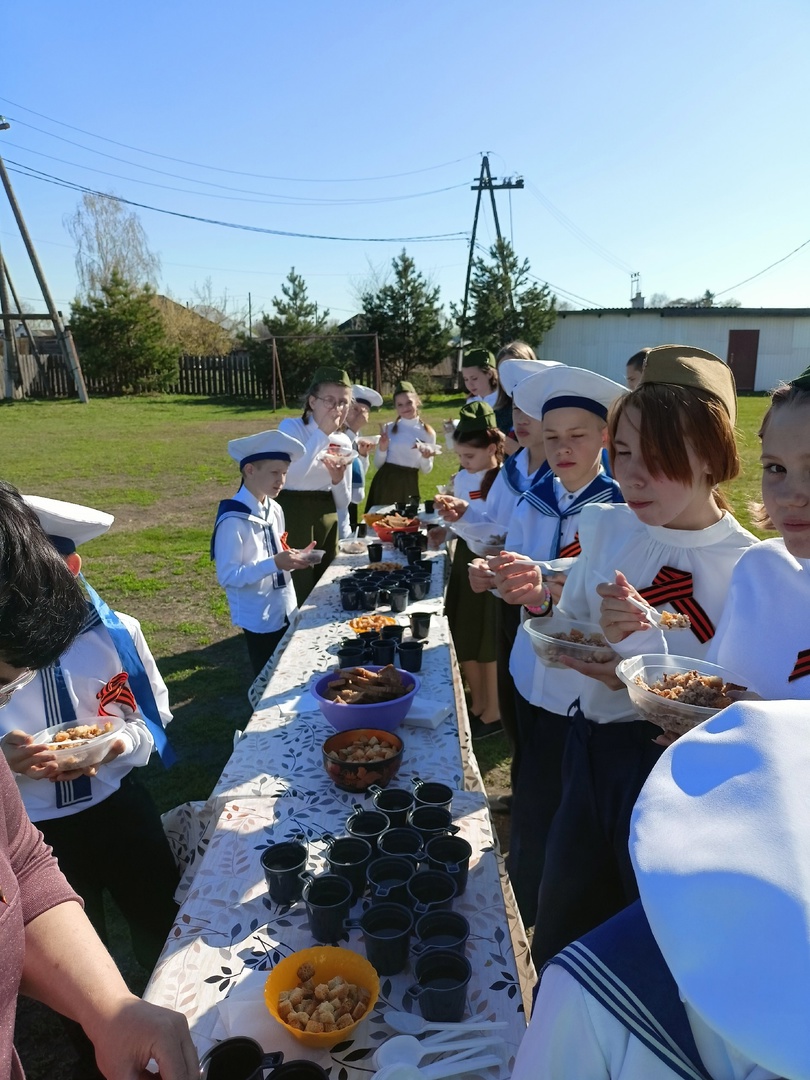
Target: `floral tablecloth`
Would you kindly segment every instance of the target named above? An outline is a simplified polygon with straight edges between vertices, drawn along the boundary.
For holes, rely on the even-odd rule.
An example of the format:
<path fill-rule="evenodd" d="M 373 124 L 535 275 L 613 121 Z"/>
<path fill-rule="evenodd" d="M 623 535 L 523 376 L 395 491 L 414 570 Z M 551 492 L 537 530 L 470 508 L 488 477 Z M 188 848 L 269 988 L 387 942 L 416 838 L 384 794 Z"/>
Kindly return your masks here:
<path fill-rule="evenodd" d="M 321 759 L 321 744 L 333 731 L 306 692 L 312 678 L 336 664 L 335 645 L 348 634 L 349 614 L 341 609 L 337 581 L 365 560 L 359 556 L 341 556 L 331 565 L 302 610 L 285 650 L 271 662 L 256 710 L 205 807 L 188 810 L 190 835 L 181 911 L 145 994 L 147 999 L 185 1012 L 200 1053 L 228 1034 L 251 1034 L 268 1049 L 284 1050 L 286 1058 L 305 1056 L 319 1061 L 335 1080 L 348 1080 L 373 1074 L 372 1050 L 392 1032 L 384 1020 L 387 1008 L 410 1008 L 402 992 L 414 981 L 411 963 L 402 975 L 383 979 L 379 1004 L 351 1037 L 327 1053 L 303 1048 L 267 1014 L 261 999 L 265 973 L 281 958 L 312 943 L 303 902 L 280 910 L 268 899 L 259 858 L 267 844 L 302 832 L 308 840 L 311 871 L 321 869 L 324 832 L 340 835 L 351 806 L 365 798 L 338 790 L 326 776 Z M 436 728 L 403 726 L 398 730 L 407 748 L 394 786 L 407 786 L 413 776 L 444 782 L 454 789 L 453 818 L 474 851 L 467 891 L 453 904 L 472 924 L 468 952 L 474 974 L 469 987 L 466 1019 L 505 1019 L 508 1060 L 500 1074 L 506 1078 L 525 1026 L 534 974 L 523 929 L 497 847 L 480 774 L 471 746 L 458 669 L 442 608 L 443 559 L 438 555 L 429 597 L 412 607 L 433 612 L 423 663 L 421 695 L 450 706 L 450 713 Z M 364 952 L 357 930 L 351 930 L 341 944 Z M 360 899 L 351 913 L 357 918 L 369 901 Z"/>

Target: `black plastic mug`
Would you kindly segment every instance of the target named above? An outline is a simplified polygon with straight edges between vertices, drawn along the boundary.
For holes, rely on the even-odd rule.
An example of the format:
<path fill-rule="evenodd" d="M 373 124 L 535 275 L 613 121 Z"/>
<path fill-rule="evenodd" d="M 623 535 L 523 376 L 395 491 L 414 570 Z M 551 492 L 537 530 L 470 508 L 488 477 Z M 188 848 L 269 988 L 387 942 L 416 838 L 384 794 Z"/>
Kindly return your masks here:
<path fill-rule="evenodd" d="M 457 834 L 459 830 L 458 826 L 453 825 L 451 812 L 441 807 L 415 806 L 413 810 L 409 812 L 407 820 L 408 825 L 419 833 L 425 845 L 434 836 Z"/>
<path fill-rule="evenodd" d="M 424 511 L 426 515 L 434 513 L 434 500 L 430 499 L 426 499 L 424 502 Z"/>
<path fill-rule="evenodd" d="M 410 902 L 407 887 L 416 872 L 416 866 L 412 860 L 403 856 L 382 856 L 370 861 L 367 870 L 367 879 L 372 905 L 383 902 L 395 903 L 410 906 Z"/>
<path fill-rule="evenodd" d="M 366 522 L 362 522 L 357 524 L 357 537 L 363 539 L 361 538 L 366 538 L 368 527 Z"/>
<path fill-rule="evenodd" d="M 465 957 L 456 952 L 442 949 L 430 949 L 415 962 L 416 983 L 405 991 L 405 995 L 415 1001 L 423 1018 L 431 1022 L 444 1023 L 459 1023 L 464 1015 L 468 985 L 472 975 L 470 963 Z"/>
<path fill-rule="evenodd" d="M 338 662 L 341 669 L 355 667 L 364 663 L 366 654 L 366 650 L 362 644 L 355 644 L 348 646 L 343 646 L 337 651 Z"/>
<path fill-rule="evenodd" d="M 440 807 L 450 811 L 453 797 L 453 789 L 444 783 L 425 781 L 416 775 L 411 781 L 414 792 L 416 805 Z"/>
<path fill-rule="evenodd" d="M 375 610 L 379 603 L 380 594 L 379 590 L 376 586 L 368 587 L 364 586 L 361 590 L 360 595 L 360 605 L 362 610 L 369 611 Z"/>
<path fill-rule="evenodd" d="M 329 873 L 316 876 L 305 872 L 302 876 L 306 882 L 303 889 L 303 897 L 307 910 L 310 932 L 315 941 L 327 944 L 337 942 L 344 933 L 344 923 L 348 917 L 352 902 L 352 886 L 348 879 L 340 875 Z"/>
<path fill-rule="evenodd" d="M 389 603 L 391 610 L 397 613 L 401 613 L 405 611 L 408 603 L 409 595 L 409 587 L 393 587 L 389 589 Z"/>
<path fill-rule="evenodd" d="M 394 663 L 396 648 L 396 641 L 392 639 L 387 640 L 382 638 L 378 638 L 371 642 L 372 657 L 375 665 L 385 666 Z"/>
<path fill-rule="evenodd" d="M 423 560 L 423 553 L 419 547 L 410 547 L 407 552 L 407 560 L 408 564 L 413 566 L 421 564 Z"/>
<path fill-rule="evenodd" d="M 302 833 L 293 840 L 274 844 L 262 851 L 261 863 L 265 876 L 269 897 L 276 903 L 289 905 L 301 898 L 303 883 L 300 876 L 306 866 L 308 852 Z"/>
<path fill-rule="evenodd" d="M 381 638 L 385 640 L 393 640 L 397 644 L 401 642 L 404 632 L 404 627 L 397 624 L 395 625 L 387 625 L 382 627 L 380 633 Z"/>
<path fill-rule="evenodd" d="M 401 669 L 411 673 L 416 673 L 421 671 L 424 645 L 423 641 L 412 640 L 400 641 L 398 647 L 399 661 L 399 665 Z"/>
<path fill-rule="evenodd" d="M 406 856 L 412 859 L 416 863 L 424 858 L 423 842 L 420 834 L 410 827 L 392 827 L 384 832 L 378 839 L 378 852 L 381 854 Z"/>
<path fill-rule="evenodd" d="M 327 845 L 325 856 L 330 873 L 345 877 L 351 884 L 353 901 L 364 893 L 366 886 L 366 872 L 373 855 L 371 844 L 361 837 L 350 837 L 336 838 L 330 834 L 325 834 L 322 838 Z"/>
<path fill-rule="evenodd" d="M 248 1037 L 241 1036 L 224 1039 L 204 1053 L 200 1060 L 200 1080 L 262 1080 L 265 1070 L 281 1064 L 283 1060 L 283 1053 L 279 1052 L 265 1054 L 259 1043 Z"/>
<path fill-rule="evenodd" d="M 450 908 L 456 895 L 456 885 L 454 879 L 444 871 L 429 869 L 424 869 L 414 874 L 406 884 L 406 891 L 409 905 L 419 915 L 438 910 L 445 910 Z"/>
<path fill-rule="evenodd" d="M 351 835 L 361 837 L 369 842 L 372 848 L 372 852 L 376 853 L 377 837 L 391 826 L 389 820 L 383 812 L 378 810 L 364 810 L 358 803 L 346 820 L 346 829 Z"/>
<path fill-rule="evenodd" d="M 414 922 L 412 913 L 406 906 L 396 903 L 386 902 L 371 906 L 356 923 L 362 932 L 367 959 L 381 976 L 394 975 L 400 973 L 407 965 Z M 349 925 L 354 925 L 352 920 Z"/>
<path fill-rule="evenodd" d="M 431 612 L 412 612 L 410 615 L 410 626 L 412 635 L 415 640 L 425 640 L 429 635 Z M 428 590 L 426 584 L 423 593 L 418 599 L 422 599 Z M 412 582 L 411 589 L 415 583 L 424 585 L 424 583 Z"/>
<path fill-rule="evenodd" d="M 268 1075 L 267 1080 L 328 1080 L 328 1075 L 322 1067 L 311 1061 L 301 1059 L 285 1063 L 277 1067 Z"/>
<path fill-rule="evenodd" d="M 412 577 L 409 584 L 409 598 L 415 601 L 420 601 L 426 598 L 429 587 L 429 580 L 427 579 Z M 427 636 L 427 630 L 424 634 L 418 635 L 414 632 L 414 636 Z M 413 631 L 413 623 L 412 625 L 412 633 Z"/>
<path fill-rule="evenodd" d="M 366 791 L 372 795 L 372 800 L 376 809 L 381 811 L 389 818 L 390 827 L 405 827 L 407 820 L 407 815 L 415 804 L 414 794 L 404 789 L 392 788 L 383 789 L 376 785 L 371 785 Z"/>
<path fill-rule="evenodd" d="M 343 610 L 354 611 L 359 610 L 361 594 L 359 588 L 346 588 L 340 590 L 341 603 Z"/>
<path fill-rule="evenodd" d="M 369 562 L 372 563 L 380 562 L 382 560 L 383 548 L 383 543 L 378 541 L 376 542 L 370 542 L 367 547 Z"/>
<path fill-rule="evenodd" d="M 452 877 L 456 884 L 456 895 L 460 896 L 464 893 L 467 884 L 472 847 L 466 840 L 459 836 L 436 836 L 427 843 L 425 850 L 430 868 L 444 871 Z"/>
<path fill-rule="evenodd" d="M 416 923 L 415 930 L 416 940 L 411 948 L 418 956 L 430 949 L 448 949 L 464 955 L 471 928 L 466 918 L 460 913 L 450 910 L 430 911 L 420 916 Z"/>

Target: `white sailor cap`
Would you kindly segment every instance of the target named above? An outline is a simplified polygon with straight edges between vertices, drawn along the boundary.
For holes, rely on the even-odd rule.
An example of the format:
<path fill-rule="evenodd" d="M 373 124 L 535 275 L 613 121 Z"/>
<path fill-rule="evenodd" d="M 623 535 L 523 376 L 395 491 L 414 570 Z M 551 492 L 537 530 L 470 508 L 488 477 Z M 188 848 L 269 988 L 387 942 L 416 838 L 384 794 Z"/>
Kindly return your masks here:
<path fill-rule="evenodd" d="M 72 554 L 79 545 L 105 534 L 113 523 L 114 519 L 112 515 L 84 505 L 32 495 L 24 495 L 24 500 L 37 515 L 44 531 L 61 555 Z"/>
<path fill-rule="evenodd" d="M 537 419 L 542 419 L 546 413 L 557 408 L 572 407 L 584 409 L 606 420 L 609 405 L 618 397 L 628 392 L 627 388 L 589 370 L 559 364 L 530 375 L 517 384 L 513 397 L 514 403 L 524 412 Z"/>
<path fill-rule="evenodd" d="M 738 702 L 680 738 L 659 758 L 641 792 L 632 817 L 630 849 L 643 907 L 657 943 L 684 999 L 707 1025 L 751 1061 L 783 1078 L 810 1079 L 810 855 L 810 728 L 807 701 Z"/>
<path fill-rule="evenodd" d="M 239 465 L 240 469 L 249 463 L 262 460 L 277 460 L 290 463 L 303 456 L 305 449 L 302 443 L 281 431 L 274 429 L 237 439 L 228 442 L 228 453 Z"/>
<path fill-rule="evenodd" d="M 549 367 L 562 366 L 559 362 L 543 360 L 517 359 L 510 358 L 502 361 L 498 367 L 498 374 L 500 385 L 508 396 L 513 397 L 516 386 L 525 378 Z"/>
<path fill-rule="evenodd" d="M 366 405 L 370 408 L 379 408 L 383 403 L 383 398 L 375 389 L 358 384 L 351 387 L 352 397 L 355 402 Z"/>

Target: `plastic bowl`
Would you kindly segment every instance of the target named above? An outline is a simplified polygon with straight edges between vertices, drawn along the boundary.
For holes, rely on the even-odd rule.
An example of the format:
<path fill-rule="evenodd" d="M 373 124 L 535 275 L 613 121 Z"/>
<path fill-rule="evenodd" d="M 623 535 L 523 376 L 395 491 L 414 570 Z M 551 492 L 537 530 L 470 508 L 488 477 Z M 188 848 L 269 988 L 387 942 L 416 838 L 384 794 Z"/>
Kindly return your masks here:
<path fill-rule="evenodd" d="M 329 737 L 322 746 L 322 755 L 325 771 L 339 789 L 352 792 L 362 792 L 374 783 L 382 788 L 386 787 L 399 771 L 402 761 L 404 743 L 401 738 L 391 732 L 378 728 L 358 728 L 345 730 Z M 393 744 L 397 751 L 392 757 L 378 761 L 363 762 L 335 761 L 329 755 L 330 751 L 344 749 L 357 739 L 370 739 L 374 737 L 388 741 Z"/>
<path fill-rule="evenodd" d="M 395 529 L 384 526 L 379 523 L 370 526 L 377 535 L 379 539 L 385 543 L 393 543 L 393 538 L 394 532 L 413 533 L 418 532 L 420 525 L 418 519 L 405 526 L 400 526 Z"/>
<path fill-rule="evenodd" d="M 57 749 L 52 749 L 61 772 L 81 768 L 86 768 L 100 763 L 109 751 L 111 743 L 118 737 L 125 725 L 125 721 L 117 716 L 89 716 L 49 727 L 37 733 L 33 738 L 34 745 L 51 745 L 57 733 L 71 729 L 81 725 L 96 725 L 102 729 L 108 722 L 112 725 L 111 729 L 102 735 L 79 742 L 66 742 Z"/>
<path fill-rule="evenodd" d="M 680 735 L 722 711 L 721 707 L 707 707 L 684 703 L 675 699 L 665 698 L 639 685 L 637 678 L 650 686 L 666 675 L 696 671 L 701 675 L 720 677 L 724 683 L 731 682 L 744 687 L 744 681 L 737 675 L 717 666 L 698 659 L 664 654 L 644 654 L 622 660 L 615 672 L 627 688 L 632 704 L 641 717 L 672 733 Z"/>
<path fill-rule="evenodd" d="M 617 655 L 605 640 L 599 625 L 577 620 L 569 619 L 555 613 L 550 617 L 531 618 L 522 624 L 522 628 L 529 636 L 535 653 L 547 667 L 565 669 L 566 665 L 560 662 L 561 656 L 568 656 L 578 660 L 604 662 L 614 658 L 618 660 Z M 584 644 L 559 638 L 554 636 L 558 634 L 570 635 L 580 634 L 585 638 L 597 636 L 602 644 Z"/>
<path fill-rule="evenodd" d="M 489 523 L 464 524 L 463 519 L 457 523 L 453 523 L 450 527 L 467 545 L 474 554 L 480 557 L 501 554 L 506 537 L 505 532 L 499 532 L 497 524 Z"/>
<path fill-rule="evenodd" d="M 337 673 L 333 671 L 318 678 L 309 689 L 318 704 L 325 718 L 336 730 L 341 732 L 356 728 L 376 728 L 388 732 L 395 730 L 406 717 L 420 688 L 421 682 L 416 676 L 398 668 L 404 685 L 411 688 L 408 693 L 399 698 L 383 703 L 353 705 L 328 700 L 323 695 L 330 681 L 334 681 Z M 381 665 L 362 665 L 367 671 L 381 671 Z"/>
<path fill-rule="evenodd" d="M 379 979 L 375 970 L 365 957 L 348 949 L 331 946 L 319 946 L 298 951 L 280 961 L 269 974 L 265 983 L 264 1000 L 270 1014 L 290 1036 L 307 1047 L 327 1049 L 348 1038 L 354 1031 L 372 1012 L 379 996 Z M 278 1013 L 279 994 L 283 990 L 292 989 L 299 985 L 297 971 L 303 963 L 310 963 L 315 969 L 314 980 L 316 984 L 325 983 L 339 975 L 348 982 L 365 988 L 371 995 L 365 1015 L 351 1025 L 332 1032 L 321 1033 L 301 1031 L 286 1025 Z"/>

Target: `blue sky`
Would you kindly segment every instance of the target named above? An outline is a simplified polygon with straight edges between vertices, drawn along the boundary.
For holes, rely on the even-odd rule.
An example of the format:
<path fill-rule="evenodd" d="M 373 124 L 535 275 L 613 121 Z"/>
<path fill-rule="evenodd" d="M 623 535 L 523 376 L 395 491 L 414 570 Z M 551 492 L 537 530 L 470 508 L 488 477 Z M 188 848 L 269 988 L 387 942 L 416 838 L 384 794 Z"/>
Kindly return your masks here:
<path fill-rule="evenodd" d="M 537 275 L 575 306 L 627 306 L 631 271 L 639 271 L 644 295 L 697 296 L 707 288 L 750 306 L 810 306 L 810 245 L 745 285 L 738 285 L 810 239 L 806 113 L 810 92 L 810 7 L 805 0 L 681 0 L 675 3 L 520 0 L 409 0 L 405 2 L 232 0 L 117 5 L 91 0 L 39 0 L 7 11 L 0 109 L 13 123 L 0 137 L 3 157 L 60 178 L 173 211 L 269 229 L 352 237 L 406 237 L 470 232 L 481 151 L 488 151 L 494 176 L 523 175 L 525 189 L 497 195 L 502 227 Z M 357 289 L 401 250 L 403 243 L 330 241 L 264 235 L 188 221 L 143 209 L 139 213 L 152 247 L 162 257 L 162 287 L 183 301 L 210 276 L 214 291 L 265 309 L 292 265 L 306 278 L 313 298 L 340 320 L 356 310 Z M 72 243 L 62 223 L 80 194 L 12 172 L 12 179 L 53 293 L 66 312 L 76 287 Z M 405 245 L 448 303 L 462 296 L 468 242 L 462 238 Z M 7 203 L 0 198 L 0 242 L 19 293 L 35 302 L 37 294 Z M 486 246 L 495 235 L 488 207 L 478 236 Z"/>

